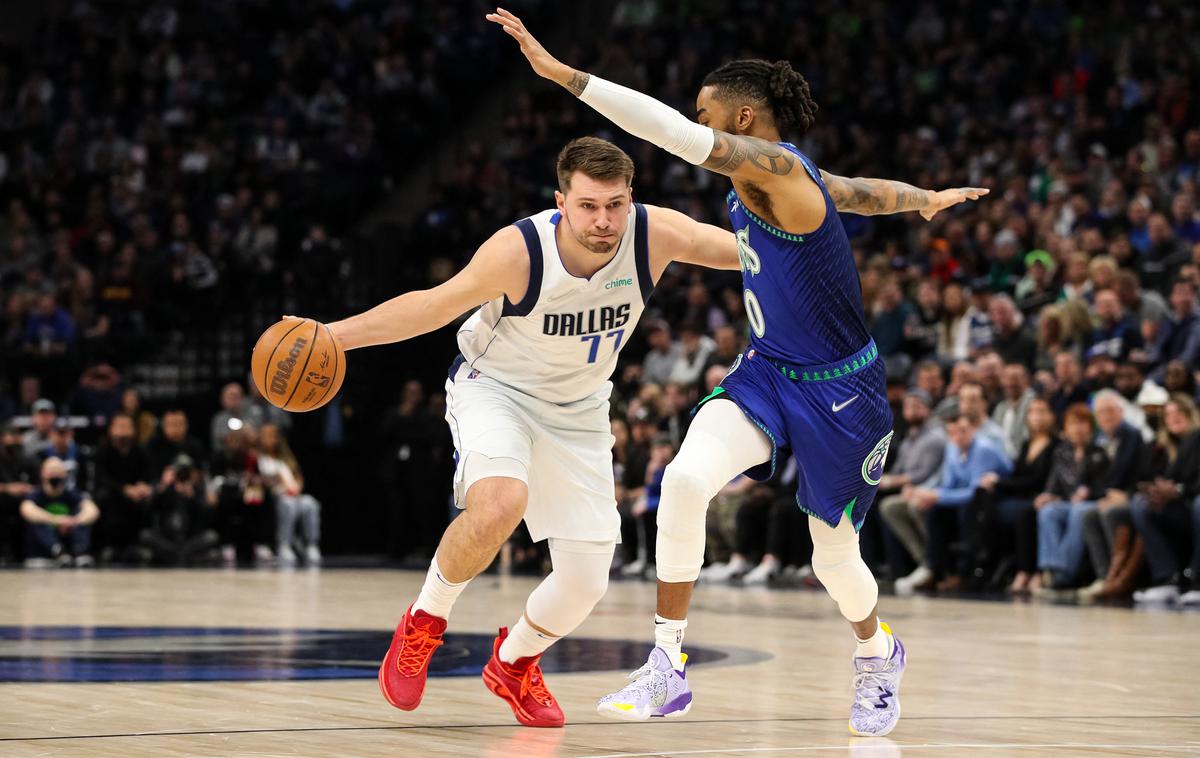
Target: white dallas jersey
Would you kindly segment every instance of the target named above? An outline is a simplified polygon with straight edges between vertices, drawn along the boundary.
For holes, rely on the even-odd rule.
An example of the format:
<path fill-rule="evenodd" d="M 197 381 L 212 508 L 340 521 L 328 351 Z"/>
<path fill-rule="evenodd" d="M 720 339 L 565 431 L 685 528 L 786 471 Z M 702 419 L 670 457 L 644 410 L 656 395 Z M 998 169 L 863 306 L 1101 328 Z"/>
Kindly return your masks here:
<path fill-rule="evenodd" d="M 505 296 L 487 303 L 470 316 L 458 333 L 458 343 L 463 357 L 470 368 L 527 394 L 555 403 L 569 403 L 584 399 L 604 387 L 616 367 L 617 355 L 632 333 L 654 286 L 649 267 L 647 213 L 644 206 L 635 203 L 614 259 L 588 279 L 572 275 L 563 267 L 554 233 L 561 216 L 556 210 L 547 210 L 515 223 L 523 235 L 530 258 L 529 286 L 521 302 L 513 304 Z"/>

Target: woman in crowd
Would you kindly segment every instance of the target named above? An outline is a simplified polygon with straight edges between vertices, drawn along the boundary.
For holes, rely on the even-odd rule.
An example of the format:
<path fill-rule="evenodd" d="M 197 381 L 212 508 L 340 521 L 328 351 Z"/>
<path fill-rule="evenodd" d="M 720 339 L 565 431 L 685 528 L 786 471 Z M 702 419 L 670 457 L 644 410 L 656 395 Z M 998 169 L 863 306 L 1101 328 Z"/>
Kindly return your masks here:
<path fill-rule="evenodd" d="M 312 495 L 304 492 L 304 481 L 298 463 L 287 442 L 274 424 L 265 424 L 260 431 L 258 467 L 265 484 L 271 488 L 276 501 L 277 553 L 280 566 L 294 566 L 298 560 L 293 548 L 297 520 L 301 525 L 302 536 L 305 546 L 305 563 L 310 566 L 320 565 L 322 558 L 319 547 L 320 535 L 320 504 Z"/>
<path fill-rule="evenodd" d="M 1015 576 L 1009 588 L 1011 593 L 1023 593 L 1040 587 L 1041 579 L 1037 572 L 1035 496 L 1043 492 L 1050 472 L 1052 457 L 1058 441 L 1055 432 L 1055 417 L 1044 397 L 1030 401 L 1026 416 L 1028 438 L 1019 451 L 1011 474 L 1004 476 L 994 473 L 984 474 L 972 502 L 974 535 L 972 553 L 979 557 L 979 566 L 988 566 L 996 556 L 1003 554 L 1006 542 L 1015 543 L 1014 558 Z"/>
<path fill-rule="evenodd" d="M 1045 491 L 1036 498 L 1038 543 L 1038 568 L 1044 572 L 1043 582 L 1047 589 L 1062 589 L 1074 585 L 1086 548 L 1083 527 L 1083 517 L 1087 512 L 1096 508 L 1096 502 L 1104 495 L 1103 486 L 1110 461 L 1107 453 L 1095 443 L 1094 417 L 1086 405 L 1076 404 L 1067 409 L 1063 423 L 1063 440 L 1056 446 Z"/>
<path fill-rule="evenodd" d="M 1167 452 L 1167 466 L 1150 469 L 1152 473 L 1141 483 L 1130 505 L 1132 519 L 1144 542 L 1152 587 L 1133 594 L 1136 602 L 1169 602 L 1179 599 L 1183 569 L 1189 562 L 1194 565 L 1193 522 L 1194 502 L 1200 494 L 1200 415 L 1191 397 L 1177 393 L 1166 403 L 1159 437 L 1160 445 Z M 1200 581 L 1193 575 L 1191 582 Z"/>

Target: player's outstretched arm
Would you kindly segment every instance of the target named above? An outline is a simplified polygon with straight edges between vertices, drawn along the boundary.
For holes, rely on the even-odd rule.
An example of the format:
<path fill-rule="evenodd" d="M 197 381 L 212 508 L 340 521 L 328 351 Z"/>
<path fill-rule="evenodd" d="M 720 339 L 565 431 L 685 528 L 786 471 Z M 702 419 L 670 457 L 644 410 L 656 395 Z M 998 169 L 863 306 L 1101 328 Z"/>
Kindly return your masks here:
<path fill-rule="evenodd" d="M 796 162 L 795 156 L 783 148 L 761 139 L 727 134 L 693 122 L 674 109 L 649 96 L 570 67 L 550 55 L 512 12 L 499 8 L 495 13 L 487 14 L 486 19 L 499 25 L 517 41 L 535 73 L 561 85 L 628 133 L 648 141 L 690 162 L 736 178 L 743 175 L 761 182 L 764 178 L 789 174 Z"/>
<path fill-rule="evenodd" d="M 837 210 L 864 215 L 890 214 L 918 210 L 926 220 L 931 220 L 939 211 L 968 200 L 976 200 L 989 193 L 989 189 L 968 187 L 937 191 L 920 189 L 899 181 L 869 178 L 848 178 L 834 175 L 822 170 L 821 175 Z"/>
<path fill-rule="evenodd" d="M 507 296 L 514 302 L 519 301 L 528 285 L 529 265 L 522 235 L 516 227 L 509 226 L 497 232 L 479 248 L 469 264 L 449 280 L 433 288 L 405 293 L 362 313 L 327 325 L 346 350 L 401 341 L 432 331 L 446 325 L 465 312 L 502 296 Z"/>

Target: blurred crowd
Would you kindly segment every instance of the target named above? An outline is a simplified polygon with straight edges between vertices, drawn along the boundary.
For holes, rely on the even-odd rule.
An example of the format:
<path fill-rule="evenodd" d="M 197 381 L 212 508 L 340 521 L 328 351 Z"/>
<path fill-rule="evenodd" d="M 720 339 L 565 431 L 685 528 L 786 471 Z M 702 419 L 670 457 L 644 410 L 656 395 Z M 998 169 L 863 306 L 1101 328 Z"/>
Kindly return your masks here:
<path fill-rule="evenodd" d="M 320 565 L 320 503 L 306 490 L 303 473 L 285 437 L 291 419 L 256 395 L 248 398 L 241 384 L 229 383 L 220 390 L 220 407 L 212 416 L 210 433 L 203 437 L 191 433 L 186 412 L 170 407 L 159 418 L 141 407 L 137 393 L 129 389 L 120 396 L 121 407 L 109 418 L 103 437 L 92 444 L 78 441 L 71 418 L 59 414 L 53 401 L 43 398 L 33 402 L 31 427 L 23 432 L 10 423 L 0 427 L 0 559 L 21 560 L 26 567 L 114 565 L 232 565 L 237 562 L 279 566 Z"/>
<path fill-rule="evenodd" d="M 1200 347 L 1200 44 L 1200 11 L 1186 4 L 1009 0 L 994 3 L 764 0 L 750 13 L 727 1 L 620 0 L 608 29 L 552 48 L 562 59 L 655 95 L 690 115 L 700 79 L 724 60 L 748 56 L 786 58 L 809 79 L 820 110 L 815 128 L 794 141 L 823 168 L 839 175 L 896 178 L 924 187 L 986 186 L 992 194 L 934 218 L 843 216 L 859 267 L 871 331 L 885 361 L 897 423 L 887 474 L 862 534 L 868 563 L 899 592 L 980 590 L 1190 602 L 1200 601 L 1200 420 L 1196 408 Z M 7 203 L 0 224 L 0 289 L 5 299 L 2 416 L 32 414 L 38 397 L 93 405 L 120 387 L 120 371 L 152 324 L 187 324 L 224 294 L 292 287 L 317 316 L 335 290 L 302 284 L 350 277 L 336 240 L 375 185 L 375 165 L 401 165 L 468 109 L 467 98 L 438 96 L 517 55 L 479 27 L 473 3 L 310 3 L 274 17 L 272 3 L 218 4 L 189 30 L 168 4 L 103 25 L 83 3 L 60 48 L 45 64 L 0 66 L 0 189 Z M 570 138 L 594 133 L 620 143 L 636 160 L 635 197 L 723 226 L 725 181 L 617 132 L 568 95 L 519 67 L 493 138 L 463 145 L 402 238 L 404 249 L 423 251 L 380 296 L 443 281 L 496 229 L 553 204 L 553 157 Z M 658 482 L 687 428 L 694 403 L 714 387 L 744 345 L 746 322 L 737 274 L 671 267 L 614 376 L 614 459 L 625 534 L 621 572 L 652 577 Z M 811 584 L 807 530 L 793 497 L 796 466 L 789 462 L 771 484 L 737 478 L 710 504 L 707 581 Z M 412 382 L 386 422 L 384 487 L 396 489 L 417 540 L 402 550 L 428 553 L 447 512 L 425 475 L 448 459 L 436 408 Z M 517 538 L 515 559 L 538 565 L 538 550 Z M 162 468 L 145 483 L 162 486 Z"/>

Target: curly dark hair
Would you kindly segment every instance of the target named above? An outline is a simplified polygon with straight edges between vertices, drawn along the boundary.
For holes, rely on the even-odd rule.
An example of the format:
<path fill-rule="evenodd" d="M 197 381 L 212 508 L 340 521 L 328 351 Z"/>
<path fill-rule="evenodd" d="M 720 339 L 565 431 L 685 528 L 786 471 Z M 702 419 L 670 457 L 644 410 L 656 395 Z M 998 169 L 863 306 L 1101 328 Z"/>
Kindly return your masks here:
<path fill-rule="evenodd" d="M 707 75 L 701 86 L 714 86 L 720 99 L 744 98 L 766 107 L 782 134 L 798 136 L 804 134 L 813 125 L 818 107 L 811 95 L 809 84 L 801 74 L 793 69 L 789 61 L 781 60 L 773 63 L 762 59 L 744 59 L 727 62 Z"/>

